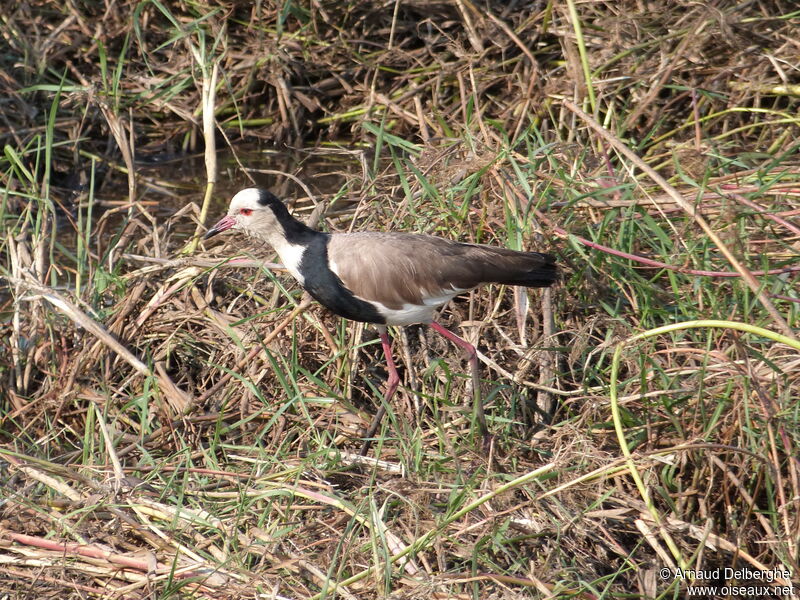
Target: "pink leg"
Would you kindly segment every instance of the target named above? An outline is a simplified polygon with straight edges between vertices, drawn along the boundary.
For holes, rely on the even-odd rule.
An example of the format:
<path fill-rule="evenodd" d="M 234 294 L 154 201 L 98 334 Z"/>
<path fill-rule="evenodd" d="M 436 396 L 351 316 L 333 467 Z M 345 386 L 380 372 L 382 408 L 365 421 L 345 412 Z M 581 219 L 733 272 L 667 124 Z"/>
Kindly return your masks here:
<path fill-rule="evenodd" d="M 480 391 L 480 384 L 477 353 L 476 349 L 473 345 L 436 322 L 432 321 L 429 326 L 455 344 L 461 347 L 466 353 L 470 366 L 472 382 L 473 402 L 473 410 L 481 435 L 487 437 L 488 433 Z"/>
<path fill-rule="evenodd" d="M 381 326 L 378 329 L 383 350 L 386 358 L 389 375 L 387 382 L 387 389 L 385 393 L 380 407 L 373 419 L 365 435 L 366 439 L 361 449 L 360 454 L 365 457 L 372 443 L 372 438 L 375 434 L 386 412 L 386 408 L 393 396 L 400 382 L 400 378 L 395 365 L 392 355 L 391 342 L 387 333 L 386 327 Z"/>

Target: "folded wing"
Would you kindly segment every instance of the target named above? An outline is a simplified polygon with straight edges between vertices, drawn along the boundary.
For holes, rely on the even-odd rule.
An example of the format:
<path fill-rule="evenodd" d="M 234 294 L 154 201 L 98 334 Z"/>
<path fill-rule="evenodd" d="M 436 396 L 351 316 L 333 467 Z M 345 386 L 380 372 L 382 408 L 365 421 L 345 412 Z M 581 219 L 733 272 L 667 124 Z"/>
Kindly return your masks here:
<path fill-rule="evenodd" d="M 530 287 L 547 287 L 557 280 L 556 260 L 551 255 L 534 252 L 520 252 L 502 248 L 456 242 L 431 236 L 397 233 L 365 233 L 333 234 L 328 245 L 328 256 L 331 268 L 353 294 L 362 299 L 380 303 L 390 309 L 399 309 L 406 305 L 440 305 L 457 294 L 486 283 L 497 283 Z"/>

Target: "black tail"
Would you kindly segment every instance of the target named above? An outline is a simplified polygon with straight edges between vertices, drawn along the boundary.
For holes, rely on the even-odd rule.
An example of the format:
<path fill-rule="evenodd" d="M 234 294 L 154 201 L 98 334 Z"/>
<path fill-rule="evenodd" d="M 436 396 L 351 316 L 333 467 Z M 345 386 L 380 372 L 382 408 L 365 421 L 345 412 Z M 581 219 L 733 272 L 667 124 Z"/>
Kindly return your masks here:
<path fill-rule="evenodd" d="M 536 252 L 520 252 L 515 255 L 515 260 L 498 261 L 497 269 L 491 281 L 495 283 L 529 287 L 549 287 L 559 279 L 559 273 L 554 256 Z"/>

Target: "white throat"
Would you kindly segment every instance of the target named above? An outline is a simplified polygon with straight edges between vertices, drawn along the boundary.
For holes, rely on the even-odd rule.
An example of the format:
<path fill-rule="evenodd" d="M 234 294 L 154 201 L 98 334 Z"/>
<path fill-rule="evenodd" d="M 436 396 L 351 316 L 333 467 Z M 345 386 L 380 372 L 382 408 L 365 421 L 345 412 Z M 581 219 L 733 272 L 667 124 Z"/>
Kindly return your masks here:
<path fill-rule="evenodd" d="M 284 237 L 280 236 L 278 240 L 271 240 L 270 242 L 280 258 L 284 266 L 293 277 L 302 285 L 304 285 L 304 278 L 299 269 L 306 247 L 302 245 L 289 243 Z"/>

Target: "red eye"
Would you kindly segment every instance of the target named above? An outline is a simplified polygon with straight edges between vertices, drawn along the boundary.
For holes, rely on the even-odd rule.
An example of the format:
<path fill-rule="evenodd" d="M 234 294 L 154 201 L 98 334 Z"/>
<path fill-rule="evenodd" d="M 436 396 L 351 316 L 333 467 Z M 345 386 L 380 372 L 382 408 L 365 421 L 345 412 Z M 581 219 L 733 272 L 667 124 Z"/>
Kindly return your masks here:
<path fill-rule="evenodd" d="M 241 214 L 245 216 L 249 216 L 253 213 L 252 209 L 248 208 L 242 208 L 239 210 L 240 214 Z"/>

